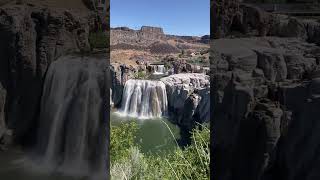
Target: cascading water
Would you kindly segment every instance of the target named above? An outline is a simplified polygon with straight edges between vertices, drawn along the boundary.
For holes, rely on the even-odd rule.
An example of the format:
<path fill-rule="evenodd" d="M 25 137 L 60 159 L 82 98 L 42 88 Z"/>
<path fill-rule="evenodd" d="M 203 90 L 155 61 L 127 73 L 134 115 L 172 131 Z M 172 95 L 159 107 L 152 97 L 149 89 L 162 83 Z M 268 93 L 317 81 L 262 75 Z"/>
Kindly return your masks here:
<path fill-rule="evenodd" d="M 141 119 L 145 118 L 149 118 L 160 117 L 166 115 L 167 111 L 167 105 L 168 107 L 166 88 L 164 83 L 160 81 L 142 80 L 135 80 L 131 79 L 126 82 L 125 87 L 123 93 L 122 104 L 121 109 L 119 113 L 126 116 L 137 117 Z"/>
<path fill-rule="evenodd" d="M 112 89 L 110 87 L 110 106 L 113 107 L 114 105 L 114 103 L 112 99 Z"/>
<path fill-rule="evenodd" d="M 164 65 L 155 65 L 154 68 L 154 73 L 152 74 L 157 75 L 162 75 L 166 73 L 166 69 Z"/>
<path fill-rule="evenodd" d="M 82 175 L 106 173 L 107 155 L 107 137 L 105 128 L 107 127 L 105 110 L 106 80 L 104 68 L 107 67 L 103 59 L 73 57 L 70 56 L 59 59 L 51 64 L 47 73 L 44 86 L 42 98 L 39 126 L 37 152 L 41 157 L 43 164 L 54 168 L 54 169 L 70 175 Z"/>

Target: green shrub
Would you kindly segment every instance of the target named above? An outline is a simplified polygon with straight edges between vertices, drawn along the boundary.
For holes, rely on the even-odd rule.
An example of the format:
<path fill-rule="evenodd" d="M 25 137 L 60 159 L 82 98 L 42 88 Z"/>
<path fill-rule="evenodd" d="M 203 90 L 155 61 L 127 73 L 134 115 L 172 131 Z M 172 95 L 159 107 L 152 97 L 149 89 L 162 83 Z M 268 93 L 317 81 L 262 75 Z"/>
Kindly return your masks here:
<path fill-rule="evenodd" d="M 204 56 L 200 56 L 198 57 L 197 57 L 190 59 L 187 60 L 188 63 L 193 64 L 199 65 L 206 64 L 208 63 L 205 58 Z"/>
<path fill-rule="evenodd" d="M 135 73 L 134 74 L 134 79 L 147 79 L 148 78 L 148 74 L 144 71 L 139 71 Z"/>
<path fill-rule="evenodd" d="M 134 147 L 134 142 L 138 128 L 136 123 L 132 122 L 130 123 L 122 123 L 118 126 L 111 125 L 110 127 L 111 131 L 110 136 L 110 157 L 111 163 L 117 160 L 117 161 L 122 159 L 123 158 L 127 158 L 130 154 L 130 148 Z"/>
<path fill-rule="evenodd" d="M 133 141 L 138 127 L 133 123 L 123 125 L 116 127 L 112 127 L 111 142 L 111 176 L 112 180 L 126 180 L 154 179 L 175 180 L 173 179 L 182 180 L 186 179 L 203 180 L 210 179 L 209 169 L 210 157 L 209 143 L 210 137 L 210 132 L 209 127 L 201 126 L 201 131 L 199 127 L 192 131 L 192 144 L 184 149 L 177 148 L 173 151 L 164 155 L 146 154 L 141 153 L 138 146 L 134 145 Z"/>

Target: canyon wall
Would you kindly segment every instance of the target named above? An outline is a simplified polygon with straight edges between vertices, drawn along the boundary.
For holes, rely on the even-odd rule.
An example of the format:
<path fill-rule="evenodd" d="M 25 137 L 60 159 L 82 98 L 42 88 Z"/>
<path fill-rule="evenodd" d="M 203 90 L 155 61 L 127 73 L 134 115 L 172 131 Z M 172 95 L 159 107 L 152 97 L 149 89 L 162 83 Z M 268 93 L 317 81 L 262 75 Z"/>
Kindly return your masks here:
<path fill-rule="evenodd" d="M 212 72 L 211 78 L 212 88 L 211 100 L 213 104 L 212 115 L 213 120 L 212 127 L 214 132 L 212 150 L 215 156 L 213 170 L 217 179 L 260 180 L 258 179 L 275 180 L 280 179 L 284 180 L 305 179 L 314 180 L 319 178 L 319 134 L 319 93 L 319 56 L 320 48 L 314 44 L 307 43 L 303 40 L 296 38 L 287 38 L 267 37 L 259 38 L 253 37 L 251 38 L 229 39 L 221 39 L 213 41 L 211 68 Z"/>
<path fill-rule="evenodd" d="M 254 6 L 240 3 L 236 0 L 229 1 L 217 0 L 212 2 L 212 27 L 211 54 L 210 58 L 212 91 L 211 101 L 213 105 L 211 112 L 213 133 L 211 151 L 215 157 L 212 163 L 212 170 L 216 179 L 231 180 L 235 179 L 242 180 L 288 180 L 303 179 L 314 180 L 319 179 L 319 125 L 319 95 L 319 57 L 320 53 L 319 42 L 319 31 L 320 23 L 316 20 L 276 14 L 265 12 Z M 233 37 L 228 39 L 224 37 Z"/>
<path fill-rule="evenodd" d="M 32 5 L 13 5 L 0 7 L 0 58 L 0 130 L 0 135 L 6 134 L 2 132 L 10 133 L 9 129 L 13 130 L 15 139 L 24 144 L 28 144 L 35 139 L 34 136 L 39 108 L 43 82 L 43 80 L 49 65 L 59 57 L 72 52 L 85 52 L 90 50 L 88 39 L 91 24 L 94 20 L 95 16 L 90 13 L 78 13 L 71 10 L 59 9 L 42 8 Z"/>
<path fill-rule="evenodd" d="M 209 76 L 204 74 L 196 73 L 183 73 L 179 74 L 175 74 L 167 77 L 161 78 L 161 80 L 166 85 L 168 102 L 168 110 L 171 120 L 176 124 L 177 124 L 185 130 L 190 131 L 199 123 L 201 124 L 210 121 L 210 87 Z"/>

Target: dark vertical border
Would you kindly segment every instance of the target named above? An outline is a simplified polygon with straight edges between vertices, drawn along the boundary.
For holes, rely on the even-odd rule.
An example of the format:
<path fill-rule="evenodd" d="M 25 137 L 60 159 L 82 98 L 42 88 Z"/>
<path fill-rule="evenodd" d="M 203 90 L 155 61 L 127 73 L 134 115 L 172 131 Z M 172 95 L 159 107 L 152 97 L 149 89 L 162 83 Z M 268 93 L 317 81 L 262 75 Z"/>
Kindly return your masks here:
<path fill-rule="evenodd" d="M 213 77 L 213 62 L 212 64 L 213 59 L 212 50 L 211 51 L 213 44 L 213 27 L 214 25 L 212 21 L 213 19 L 214 13 L 213 8 L 213 4 L 215 0 L 210 0 L 210 48 L 209 52 L 210 68 L 210 110 L 210 179 L 216 179 L 212 177 L 215 175 L 214 164 L 214 153 L 213 149 L 214 135 L 214 128 L 213 130 L 214 124 L 214 115 L 213 117 L 214 111 L 214 93 L 213 95 L 214 90 Z"/>
<path fill-rule="evenodd" d="M 110 152 L 109 154 L 110 148 L 110 89 L 111 85 L 110 68 L 110 0 L 106 0 L 107 11 L 106 16 L 106 24 L 107 32 L 106 30 L 107 36 L 107 43 L 108 47 L 106 51 L 107 55 L 107 59 L 106 76 L 106 81 L 107 79 L 106 86 L 106 109 L 105 108 L 106 116 L 106 126 L 107 134 L 106 132 L 107 140 L 107 151 L 106 156 L 107 170 L 106 168 L 107 174 L 107 179 L 111 179 L 110 174 Z"/>

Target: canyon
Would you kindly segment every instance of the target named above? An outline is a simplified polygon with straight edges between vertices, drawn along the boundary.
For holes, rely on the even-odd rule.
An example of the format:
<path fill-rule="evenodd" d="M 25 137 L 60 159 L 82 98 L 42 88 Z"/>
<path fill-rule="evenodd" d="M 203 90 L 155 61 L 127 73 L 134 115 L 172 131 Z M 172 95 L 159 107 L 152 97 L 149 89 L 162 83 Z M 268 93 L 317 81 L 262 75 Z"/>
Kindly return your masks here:
<path fill-rule="evenodd" d="M 197 123 L 202 123 L 209 122 L 210 118 L 210 87 L 209 76 L 205 74 L 209 72 L 208 36 L 199 37 L 187 36 L 178 36 L 165 34 L 163 29 L 158 27 L 143 26 L 140 30 L 134 30 L 124 27 L 112 28 L 111 31 L 111 82 L 111 103 L 113 107 L 128 115 L 133 115 L 139 118 L 166 117 L 186 131 L 192 130 Z M 204 62 L 196 63 L 192 62 L 193 59 L 199 60 Z M 123 55 L 127 53 L 127 57 Z"/>
<path fill-rule="evenodd" d="M 279 179 L 283 180 L 304 179 L 314 180 L 319 178 L 319 153 L 318 119 L 319 115 L 318 107 L 319 51 L 319 29 L 320 25 L 318 21 L 310 18 L 301 18 L 266 12 L 252 5 L 245 4 L 235 1 L 216 1 L 212 3 L 213 9 L 229 9 L 218 13 L 212 13 L 213 23 L 210 60 L 212 89 L 211 101 L 213 105 L 212 118 L 212 131 L 216 133 L 212 137 L 211 150 L 215 157 L 212 168 L 216 178 L 226 180 L 230 179 L 249 180 L 270 179 L 274 180 Z"/>

